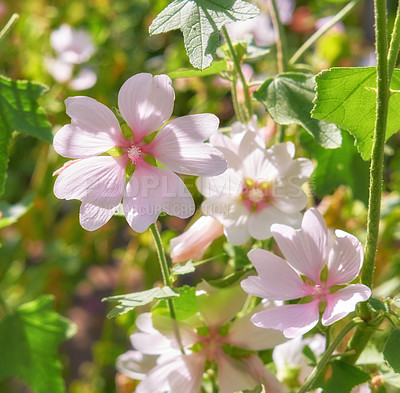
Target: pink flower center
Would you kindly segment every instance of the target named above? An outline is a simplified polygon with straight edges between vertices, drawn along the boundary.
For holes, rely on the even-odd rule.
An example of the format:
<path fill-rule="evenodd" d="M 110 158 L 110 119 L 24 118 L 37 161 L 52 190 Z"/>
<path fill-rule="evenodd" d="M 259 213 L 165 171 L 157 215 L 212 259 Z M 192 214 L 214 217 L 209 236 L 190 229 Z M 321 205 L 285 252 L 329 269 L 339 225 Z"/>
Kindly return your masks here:
<path fill-rule="evenodd" d="M 307 279 L 306 278 L 306 282 L 304 284 L 304 292 L 305 296 L 311 296 L 311 297 L 320 299 L 322 301 L 325 297 L 326 295 L 330 293 L 330 288 L 326 287 L 325 283 L 319 284 L 314 284 L 311 280 Z"/>
<path fill-rule="evenodd" d="M 127 151 L 128 156 L 132 163 L 136 165 L 138 160 L 141 156 L 142 155 L 142 151 L 138 146 L 132 145 Z"/>
<path fill-rule="evenodd" d="M 267 182 L 256 182 L 250 179 L 245 179 L 244 186 L 242 192 L 239 197 L 242 202 L 250 212 L 258 212 L 265 208 L 269 206 L 273 200 L 271 187 L 271 183 Z"/>
<path fill-rule="evenodd" d="M 200 342 L 204 345 L 203 350 L 206 352 L 208 360 L 212 361 L 216 360 L 218 355 L 222 350 L 221 346 L 225 343 L 226 339 L 223 335 L 222 337 L 218 332 L 218 329 L 214 328 L 210 328 L 210 331 L 208 336 L 202 336 Z"/>

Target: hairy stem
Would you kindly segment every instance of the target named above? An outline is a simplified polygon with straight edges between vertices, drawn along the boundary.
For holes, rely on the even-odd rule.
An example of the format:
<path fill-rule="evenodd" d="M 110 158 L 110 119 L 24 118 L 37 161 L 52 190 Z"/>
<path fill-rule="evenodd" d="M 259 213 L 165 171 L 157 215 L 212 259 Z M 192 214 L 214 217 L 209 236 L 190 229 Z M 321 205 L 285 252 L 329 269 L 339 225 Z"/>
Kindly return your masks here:
<path fill-rule="evenodd" d="M 313 371 L 307 379 L 305 383 L 301 388 L 298 393 L 305 393 L 309 392 L 320 374 L 328 363 L 330 359 L 332 354 L 337 347 L 345 336 L 349 332 L 362 321 L 358 319 L 353 319 L 342 329 L 329 346 Z"/>
<path fill-rule="evenodd" d="M 395 21 L 392 33 L 388 56 L 388 75 L 389 81 L 391 80 L 397 61 L 399 51 L 400 47 L 400 1 L 399 1 L 397 9 Z"/>
<path fill-rule="evenodd" d="M 276 37 L 276 44 L 277 56 L 278 72 L 281 73 L 287 71 L 287 43 L 285 31 L 280 19 L 278 10 L 276 0 L 269 0 L 268 3 L 271 19 L 273 24 L 274 30 Z"/>
<path fill-rule="evenodd" d="M 327 23 L 319 29 L 312 35 L 310 37 L 294 54 L 289 60 L 289 64 L 293 65 L 297 62 L 310 47 L 324 34 L 333 26 L 338 22 L 345 18 L 357 5 L 364 0 L 352 0 Z"/>
<path fill-rule="evenodd" d="M 252 108 L 250 95 L 248 86 L 242 71 L 239 59 L 237 57 L 235 50 L 231 41 L 229 35 L 225 26 L 223 26 L 222 31 L 230 52 L 234 65 L 235 73 L 238 75 L 243 87 L 245 102 L 245 109 L 243 119 L 245 122 L 249 122 L 252 114 Z"/>

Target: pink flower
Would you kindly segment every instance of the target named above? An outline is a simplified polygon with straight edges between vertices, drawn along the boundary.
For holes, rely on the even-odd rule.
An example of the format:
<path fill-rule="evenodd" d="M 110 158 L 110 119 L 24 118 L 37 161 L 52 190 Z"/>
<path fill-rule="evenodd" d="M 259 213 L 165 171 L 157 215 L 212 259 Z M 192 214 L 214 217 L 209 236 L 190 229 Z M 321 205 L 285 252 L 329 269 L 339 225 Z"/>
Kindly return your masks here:
<path fill-rule="evenodd" d="M 335 230 L 336 237 L 330 236 L 325 221 L 317 209 L 313 208 L 307 211 L 304 216 L 301 230 L 297 231 L 289 226 L 278 224 L 272 225 L 271 230 L 272 234 L 288 263 L 279 257 L 267 251 L 259 249 L 252 249 L 248 255 L 259 275 L 250 277 L 242 281 L 242 288 L 249 294 L 271 300 L 292 300 L 307 297 L 312 300 L 306 303 L 284 305 L 258 313 L 252 317 L 252 321 L 256 326 L 281 330 L 287 338 L 292 338 L 304 334 L 310 330 L 318 323 L 320 304 L 326 305 L 321 318 L 323 326 L 328 326 L 341 319 L 354 310 L 357 303 L 367 300 L 371 295 L 371 291 L 367 286 L 360 284 L 344 285 L 356 279 L 362 266 L 363 258 L 363 249 L 357 238 L 341 230 Z"/>
<path fill-rule="evenodd" d="M 212 145 L 222 151 L 230 167 L 221 175 L 213 177 L 204 177 L 197 179 L 197 186 L 199 190 L 206 198 L 202 205 L 203 213 L 217 219 L 224 227 L 224 232 L 229 242 L 235 245 L 243 244 L 252 237 L 261 240 L 271 237 L 270 226 L 275 223 L 279 223 L 299 226 L 302 218 L 301 210 L 305 208 L 307 201 L 307 197 L 301 187 L 309 178 L 314 168 L 310 160 L 303 158 L 294 159 L 295 147 L 292 142 L 282 143 L 265 150 L 265 143 L 256 132 L 248 130 L 243 136 L 239 134 L 229 137 L 219 133 L 214 134 L 211 140 Z"/>
<path fill-rule="evenodd" d="M 167 75 L 154 76 L 147 74 L 137 74 L 126 81 L 119 92 L 118 100 L 120 112 L 133 133 L 131 137 L 125 138 L 116 117 L 107 107 L 91 98 L 85 97 L 73 97 L 66 100 L 67 113 L 71 118 L 71 124 L 66 125 L 59 130 L 54 139 L 54 149 L 64 157 L 81 160 L 66 168 L 59 175 L 54 186 L 54 194 L 61 199 L 77 199 L 82 201 L 80 212 L 80 224 L 87 230 L 97 230 L 110 219 L 123 199 L 123 211 L 130 226 L 137 232 L 144 232 L 150 224 L 154 223 L 161 211 L 183 218 L 191 216 L 194 211 L 193 199 L 183 182 L 174 172 L 195 175 L 213 175 L 222 173 L 226 168 L 226 162 L 219 151 L 203 143 L 218 128 L 218 118 L 211 114 L 190 115 L 175 119 L 166 124 L 173 111 L 174 93 L 170 79 Z M 147 136 L 162 128 L 148 144 Z M 155 159 L 162 165 L 170 170 L 155 165 Z M 126 177 L 133 172 L 127 183 Z"/>
<path fill-rule="evenodd" d="M 171 251 L 170 255 L 173 262 L 178 263 L 192 259 L 196 260 L 200 260 L 207 249 L 215 239 L 223 235 L 223 226 L 216 220 L 208 216 L 202 216 L 187 230 L 182 234 L 170 240 Z"/>
<path fill-rule="evenodd" d="M 176 322 L 163 315 L 146 313 L 139 316 L 136 321 L 139 331 L 130 336 L 135 351 L 129 351 L 118 358 L 117 367 L 119 371 L 141 381 L 136 389 L 136 393 L 200 393 L 203 375 L 207 363 L 217 364 L 219 392 L 228 393 L 254 388 L 263 382 L 268 393 L 282 393 L 282 386 L 273 374 L 268 371 L 259 357 L 254 353 L 234 356 L 227 351 L 232 346 L 239 347 L 243 350 L 256 351 L 270 348 L 284 341 L 283 335 L 275 330 L 266 330 L 255 327 L 250 321 L 250 315 L 246 315 L 227 325 L 242 308 L 247 297 L 239 286 L 219 290 L 202 283 L 203 290 L 198 291 L 196 298 L 201 317 L 193 318 L 195 329 L 190 323 Z M 180 350 L 175 331 L 178 326 L 184 355 Z M 269 306 L 264 304 L 259 306 L 259 310 Z"/>

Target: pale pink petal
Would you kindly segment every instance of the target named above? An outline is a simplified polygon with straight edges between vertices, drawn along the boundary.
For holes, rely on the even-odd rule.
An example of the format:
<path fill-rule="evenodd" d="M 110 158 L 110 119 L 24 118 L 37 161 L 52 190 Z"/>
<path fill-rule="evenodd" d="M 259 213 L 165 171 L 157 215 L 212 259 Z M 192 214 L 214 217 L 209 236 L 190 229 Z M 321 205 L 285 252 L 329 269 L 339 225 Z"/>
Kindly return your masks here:
<path fill-rule="evenodd" d="M 352 284 L 333 293 L 326 295 L 326 308 L 322 317 L 322 325 L 327 326 L 343 318 L 351 312 L 354 311 L 357 303 L 365 301 L 371 296 L 371 289 L 362 284 Z"/>
<path fill-rule="evenodd" d="M 140 142 L 146 135 L 161 128 L 171 116 L 173 109 L 175 96 L 174 91 L 171 85 L 171 79 L 166 75 L 161 75 L 153 76 L 147 73 L 140 73 L 131 77 L 124 83 L 119 92 L 118 99 L 118 104 L 120 112 L 122 116 L 133 131 L 134 135 L 134 139 L 136 143 Z"/>
<path fill-rule="evenodd" d="M 264 386 L 267 393 L 282 393 L 287 391 L 282 384 L 278 380 L 275 375 L 268 370 L 264 365 L 260 358 L 256 355 L 251 355 L 251 356 L 243 358 L 243 362 L 246 364 L 249 369 L 251 374 L 255 377 L 258 382 Z"/>
<path fill-rule="evenodd" d="M 200 260 L 207 249 L 215 239 L 223 235 L 223 226 L 211 216 L 201 216 L 190 228 L 180 235 L 170 240 L 170 246 L 171 250 L 170 255 L 173 262 L 176 263 L 183 262 L 191 259 L 196 260 Z"/>
<path fill-rule="evenodd" d="M 229 213 L 222 217 L 218 217 L 218 219 L 224 227 L 224 233 L 230 243 L 234 245 L 240 245 L 245 243 L 250 239 L 250 235 L 248 229 L 248 223 L 249 213 L 247 209 L 243 204 L 236 202 L 230 205 Z"/>
<path fill-rule="evenodd" d="M 206 361 L 206 357 L 200 352 L 195 354 L 178 356 L 160 364 L 151 370 L 144 379 L 140 382 L 135 391 L 137 393 L 153 393 L 157 392 L 174 393 L 199 393 L 201 388 L 202 378 Z"/>
<path fill-rule="evenodd" d="M 121 197 L 117 197 L 106 201 L 101 200 L 93 203 L 87 201 L 83 201 L 80 208 L 79 219 L 81 225 L 85 230 L 89 231 L 93 231 L 98 229 L 104 225 L 109 221 L 116 211 L 121 201 Z"/>
<path fill-rule="evenodd" d="M 258 305 L 252 312 L 234 320 L 230 327 L 228 335 L 226 337 L 226 342 L 235 346 L 254 351 L 258 351 L 272 348 L 280 344 L 286 340 L 281 331 L 273 329 L 268 329 L 257 327 L 250 320 L 253 314 L 273 307 L 273 302 L 266 302 Z"/>
<path fill-rule="evenodd" d="M 54 192 L 57 198 L 70 200 L 75 199 L 92 203 L 102 203 L 111 207 L 119 204 L 123 195 L 125 184 L 125 163 L 123 159 L 119 159 L 109 156 L 100 156 L 85 159 L 74 162 L 74 164 L 67 167 L 60 173 L 55 182 L 54 188 Z"/>
<path fill-rule="evenodd" d="M 311 207 L 304 215 L 301 231 L 297 231 L 289 226 L 278 224 L 272 224 L 271 231 L 281 251 L 290 264 L 298 271 L 314 281 L 315 284 L 320 284 L 320 274 L 324 265 L 327 256 L 328 246 L 328 231 L 324 219 L 317 209 Z"/>
<path fill-rule="evenodd" d="M 253 276 L 249 277 L 241 282 L 242 288 L 248 293 L 255 296 L 260 296 L 267 299 L 274 300 L 288 300 L 300 298 L 306 295 L 303 288 L 304 284 L 300 277 L 288 263 L 279 257 L 268 251 L 260 249 L 253 249 L 247 254 L 250 260 L 256 269 L 259 276 L 257 277 Z"/>
<path fill-rule="evenodd" d="M 156 365 L 157 356 L 145 355 L 139 351 L 129 350 L 123 354 L 118 357 L 116 363 L 116 367 L 119 372 L 131 378 L 136 380 L 140 380 L 144 378 Z"/>
<path fill-rule="evenodd" d="M 123 136 L 117 119 L 110 109 L 104 105 L 93 99 L 88 97 L 72 97 L 65 100 L 67 113 L 71 118 L 71 124 L 63 126 L 56 134 L 54 138 L 54 148 L 57 153 L 68 158 L 85 158 L 101 154 L 117 146 L 124 147 L 128 147 L 129 143 Z"/>
<path fill-rule="evenodd" d="M 144 354 L 151 355 L 160 355 L 165 353 L 174 352 L 171 341 L 160 333 L 153 334 L 140 332 L 135 332 L 137 333 L 132 334 L 130 338 L 133 348 L 139 351 Z M 177 349 L 177 354 L 181 353 Z"/>
<path fill-rule="evenodd" d="M 329 254 L 328 265 L 327 287 L 331 287 L 335 285 L 342 285 L 350 282 L 355 279 L 358 275 L 362 266 L 363 260 L 363 249 L 361 243 L 356 237 L 341 230 L 336 230 L 335 232 L 336 238 Z"/>
<path fill-rule="evenodd" d="M 313 300 L 312 302 L 304 304 L 293 304 L 280 306 L 254 314 L 251 320 L 256 326 L 266 328 L 276 329 L 282 331 L 286 338 L 293 338 L 303 334 L 309 331 L 318 323 L 319 317 L 319 300 Z"/>
<path fill-rule="evenodd" d="M 243 291 L 239 285 L 234 286 L 227 288 L 216 288 L 203 281 L 196 288 L 199 292 L 196 297 L 196 300 L 199 312 L 209 327 L 218 327 L 223 325 L 233 319 L 242 308 L 247 298 L 247 294 Z"/>
<path fill-rule="evenodd" d="M 238 155 L 238 146 L 240 145 L 235 144 L 233 140 L 221 132 L 216 132 L 211 135 L 209 139 L 211 145 L 221 151 L 227 161 L 230 168 L 234 168 L 236 170 L 240 170 L 242 162 Z"/>
<path fill-rule="evenodd" d="M 259 382 L 251 373 L 249 369 L 244 362 L 232 358 L 221 351 L 217 359 L 218 365 L 218 375 L 219 389 L 220 393 L 230 393 L 253 389 Z"/>
<path fill-rule="evenodd" d="M 253 238 L 261 240 L 269 238 L 272 236 L 271 230 L 271 226 L 276 223 L 288 225 L 292 227 L 298 228 L 301 224 L 302 214 L 298 212 L 288 212 L 285 210 L 281 210 L 277 208 L 274 201 L 270 206 L 267 206 L 260 211 L 254 212 L 250 215 L 248 225 L 250 234 Z"/>
<path fill-rule="evenodd" d="M 221 152 L 210 145 L 203 142 L 213 133 L 217 131 L 219 122 L 218 118 L 214 115 L 210 114 L 198 114 L 181 117 L 173 120 L 163 127 L 152 142 L 146 147 L 146 151 L 152 155 L 164 166 L 175 172 L 191 175 L 200 176 L 215 176 L 224 172 L 227 167 L 227 163 Z"/>
<path fill-rule="evenodd" d="M 227 198 L 232 199 L 238 197 L 242 191 L 243 185 L 243 177 L 240 171 L 237 171 L 229 167 L 225 172 L 220 175 L 211 177 L 201 177 L 196 180 L 196 185 L 199 190 L 204 196 L 208 198 L 212 197 L 221 198 Z"/>
<path fill-rule="evenodd" d="M 181 218 L 187 218 L 193 215 L 195 208 L 193 198 L 183 182 L 176 174 L 166 169 L 149 165 L 144 162 L 139 165 L 137 165 L 135 171 L 127 185 L 125 194 L 123 200 L 123 205 L 124 213 L 129 224 L 135 232 L 144 232 L 151 224 L 155 222 L 162 211 L 170 215 L 177 216 Z"/>

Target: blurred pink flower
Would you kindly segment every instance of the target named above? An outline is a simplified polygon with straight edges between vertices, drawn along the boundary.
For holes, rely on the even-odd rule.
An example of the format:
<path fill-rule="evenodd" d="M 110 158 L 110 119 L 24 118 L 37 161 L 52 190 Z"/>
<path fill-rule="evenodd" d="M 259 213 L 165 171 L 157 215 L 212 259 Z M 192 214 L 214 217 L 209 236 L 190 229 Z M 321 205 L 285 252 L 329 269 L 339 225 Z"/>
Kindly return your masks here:
<path fill-rule="evenodd" d="M 310 160 L 302 158 L 294 159 L 295 147 L 291 142 L 275 145 L 269 149 L 265 149 L 265 144 L 256 130 L 249 130 L 242 135 L 233 133 L 231 138 L 217 132 L 211 139 L 212 145 L 222 151 L 229 164 L 228 170 L 221 175 L 214 177 L 202 177 L 197 180 L 197 186 L 199 190 L 206 198 L 202 205 L 203 213 L 217 219 L 224 227 L 224 232 L 229 242 L 235 245 L 243 244 L 252 237 L 256 239 L 265 239 L 271 237 L 270 226 L 275 223 L 282 223 L 296 226 L 300 224 L 302 216 L 300 212 L 306 206 L 307 198 L 301 187 L 309 178 L 314 168 Z"/>
<path fill-rule="evenodd" d="M 196 260 L 200 260 L 207 249 L 215 239 L 223 235 L 223 226 L 218 221 L 211 217 L 207 216 L 202 216 L 187 230 L 182 234 L 170 240 L 171 255 L 172 262 L 177 263 L 192 259 Z"/>
<path fill-rule="evenodd" d="M 266 330 L 255 327 L 250 321 L 250 314 L 236 319 L 228 327 L 227 325 L 241 309 L 246 299 L 246 295 L 239 286 L 222 289 L 216 289 L 204 283 L 200 285 L 205 289 L 197 291 L 196 298 L 201 317 L 194 318 L 196 329 L 188 323 L 174 321 L 168 317 L 156 314 L 145 313 L 139 316 L 135 322 L 139 330 L 130 337 L 135 351 L 129 351 L 118 358 L 117 367 L 120 372 L 140 381 L 136 389 L 136 393 L 200 393 L 204 370 L 208 362 L 216 363 L 218 372 L 218 385 L 220 393 L 230 393 L 254 388 L 263 382 L 268 393 L 282 393 L 282 386 L 273 374 L 267 370 L 258 356 L 253 353 L 235 356 L 225 352 L 224 348 L 231 346 L 239 347 L 243 350 L 256 351 L 271 348 L 285 340 L 282 334 L 274 330 Z M 183 353 L 181 352 L 175 332 L 178 326 Z M 259 305 L 259 309 L 269 305 Z"/>
<path fill-rule="evenodd" d="M 313 208 L 307 211 L 304 216 L 301 230 L 297 231 L 289 226 L 278 224 L 272 225 L 271 230 L 272 234 L 288 263 L 279 257 L 268 251 L 257 249 L 251 250 L 248 255 L 259 275 L 250 277 L 242 281 L 242 288 L 249 294 L 271 300 L 292 300 L 308 297 L 312 300 L 306 303 L 282 305 L 256 314 L 252 317 L 252 321 L 256 326 L 281 330 L 287 338 L 292 338 L 304 334 L 313 328 L 318 322 L 320 316 L 319 309 L 321 304 L 327 304 L 320 320 L 325 327 L 341 319 L 354 310 L 357 303 L 367 300 L 371 295 L 371 291 L 367 286 L 360 284 L 345 285 L 357 277 L 362 266 L 363 258 L 363 249 L 357 238 L 341 230 L 335 230 L 335 237 L 329 234 L 325 221 L 317 209 Z"/>
<path fill-rule="evenodd" d="M 183 218 L 191 216 L 194 211 L 193 199 L 183 182 L 174 172 L 195 175 L 212 175 L 222 173 L 226 168 L 226 162 L 220 152 L 212 147 L 203 143 L 218 128 L 218 118 L 211 114 L 190 115 L 175 119 L 166 124 L 172 113 L 174 100 L 174 91 L 169 77 L 165 75 L 155 76 L 143 73 L 135 75 L 126 81 L 119 92 L 118 101 L 121 114 L 133 132 L 133 136 L 128 139 L 124 137 L 117 119 L 111 110 L 92 98 L 79 96 L 66 99 L 67 114 L 71 117 L 71 123 L 62 127 L 55 136 L 54 145 L 55 151 L 64 157 L 81 160 L 65 168 L 59 175 L 54 186 L 54 194 L 61 199 L 77 199 L 82 201 L 80 212 L 80 222 L 84 229 L 91 230 L 98 229 L 110 219 L 123 199 L 123 211 L 130 226 L 137 232 L 144 232 L 150 224 L 154 223 L 161 211 Z M 148 144 L 146 137 L 161 128 L 154 139 Z M 153 165 L 155 159 L 170 170 Z M 126 181 L 126 168 L 133 175 Z"/>

